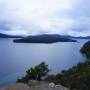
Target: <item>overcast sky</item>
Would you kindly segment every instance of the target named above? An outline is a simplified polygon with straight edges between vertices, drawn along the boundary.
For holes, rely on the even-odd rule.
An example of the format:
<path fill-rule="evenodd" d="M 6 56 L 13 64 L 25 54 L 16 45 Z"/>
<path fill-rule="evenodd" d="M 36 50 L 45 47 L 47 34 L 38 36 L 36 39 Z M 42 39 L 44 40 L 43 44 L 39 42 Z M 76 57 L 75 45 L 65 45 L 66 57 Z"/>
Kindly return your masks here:
<path fill-rule="evenodd" d="M 22 34 L 22 35 L 29 34 L 41 34 L 45 33 L 56 34 L 72 35 L 79 36 L 85 36 L 89 35 L 90 37 L 90 0 L 0 0 L 0 32 L 4 33 L 17 35 Z"/>

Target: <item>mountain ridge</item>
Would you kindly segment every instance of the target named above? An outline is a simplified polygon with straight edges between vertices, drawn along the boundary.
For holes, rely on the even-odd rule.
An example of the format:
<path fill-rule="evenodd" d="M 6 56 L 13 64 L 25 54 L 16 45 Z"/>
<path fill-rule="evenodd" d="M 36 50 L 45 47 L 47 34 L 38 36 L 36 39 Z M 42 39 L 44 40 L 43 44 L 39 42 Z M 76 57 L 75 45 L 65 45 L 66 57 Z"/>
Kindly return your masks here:
<path fill-rule="evenodd" d="M 0 33 L 0 38 L 23 38 L 23 36 L 15 35 L 11 35 Z"/>
<path fill-rule="evenodd" d="M 90 39 L 90 36 L 78 36 L 78 37 L 67 35 L 54 34 L 45 34 L 33 35 L 25 35 L 27 36 L 21 35 L 12 35 L 1 33 L 0 34 L 0 38 L 21 38 L 35 36 L 33 37 L 38 36 L 39 37 L 40 35 L 40 37 L 44 36 L 42 37 L 47 36 L 52 36 L 57 37 L 68 38 L 81 39 Z"/>

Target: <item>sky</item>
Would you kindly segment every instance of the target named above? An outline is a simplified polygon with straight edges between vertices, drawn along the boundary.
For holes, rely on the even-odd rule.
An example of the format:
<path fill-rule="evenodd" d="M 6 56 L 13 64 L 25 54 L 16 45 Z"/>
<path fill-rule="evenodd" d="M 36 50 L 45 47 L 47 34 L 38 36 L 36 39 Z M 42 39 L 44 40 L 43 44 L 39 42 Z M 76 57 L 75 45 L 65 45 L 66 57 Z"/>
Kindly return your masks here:
<path fill-rule="evenodd" d="M 0 33 L 3 33 L 15 35 L 21 35 L 44 34 L 59 34 L 64 35 L 81 36 L 90 36 L 90 4 L 90 0 L 0 0 Z"/>

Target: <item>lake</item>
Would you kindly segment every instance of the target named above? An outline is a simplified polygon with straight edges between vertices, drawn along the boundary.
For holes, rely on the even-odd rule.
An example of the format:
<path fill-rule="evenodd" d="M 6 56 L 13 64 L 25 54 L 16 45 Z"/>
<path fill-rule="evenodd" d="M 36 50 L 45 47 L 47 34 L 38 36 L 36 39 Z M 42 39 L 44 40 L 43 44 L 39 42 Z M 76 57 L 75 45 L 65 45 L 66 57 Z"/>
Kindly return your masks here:
<path fill-rule="evenodd" d="M 25 74 L 25 71 L 31 67 L 35 66 L 35 65 L 39 64 L 44 61 L 45 62 L 48 64 L 51 71 L 50 73 L 53 74 L 51 73 L 55 74 L 61 71 L 62 70 L 67 69 L 77 64 L 77 63 L 85 61 L 86 59 L 79 51 L 80 49 L 87 40 L 82 39 L 78 39 L 78 42 L 80 43 L 74 42 L 61 42 L 50 44 L 27 43 L 13 43 L 13 39 L 11 39 L 1 38 L 0 41 L 0 87 L 4 86 L 16 81 L 19 78 Z"/>

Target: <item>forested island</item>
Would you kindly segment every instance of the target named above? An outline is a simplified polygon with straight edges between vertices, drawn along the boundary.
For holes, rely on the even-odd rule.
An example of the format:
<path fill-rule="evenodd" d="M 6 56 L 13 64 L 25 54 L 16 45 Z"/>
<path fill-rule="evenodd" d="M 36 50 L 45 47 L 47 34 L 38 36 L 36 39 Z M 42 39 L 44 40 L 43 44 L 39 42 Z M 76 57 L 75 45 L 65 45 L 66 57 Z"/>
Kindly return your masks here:
<path fill-rule="evenodd" d="M 52 35 L 48 34 L 45 34 L 41 35 L 29 36 L 25 38 L 19 39 L 15 39 L 14 42 L 19 43 L 48 43 L 61 42 L 76 42 L 76 40 L 73 40 L 69 38 L 66 38 L 66 37 L 55 34 L 50 34 Z"/>

